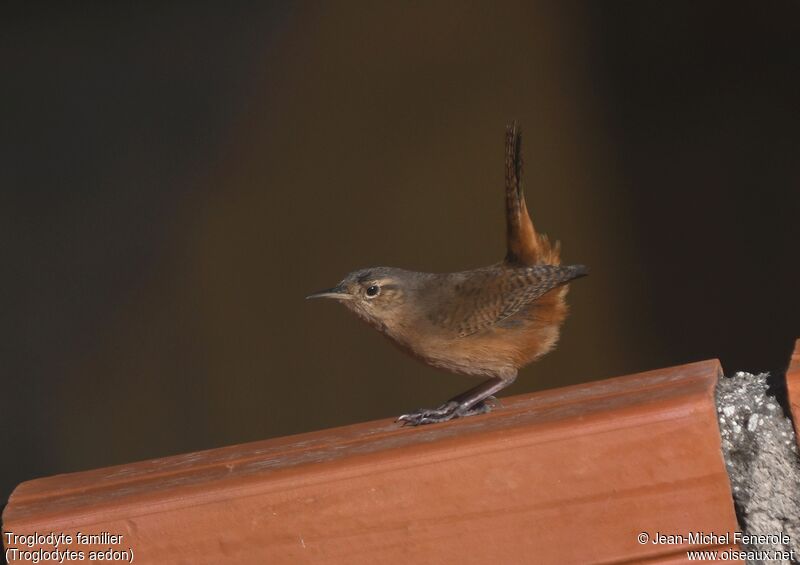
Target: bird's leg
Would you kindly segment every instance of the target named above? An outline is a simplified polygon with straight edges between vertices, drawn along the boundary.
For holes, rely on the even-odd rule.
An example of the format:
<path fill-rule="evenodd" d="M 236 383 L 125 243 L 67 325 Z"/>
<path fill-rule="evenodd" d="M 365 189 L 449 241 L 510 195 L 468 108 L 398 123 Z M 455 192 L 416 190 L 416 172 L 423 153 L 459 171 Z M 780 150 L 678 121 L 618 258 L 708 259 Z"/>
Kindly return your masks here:
<path fill-rule="evenodd" d="M 491 397 L 514 381 L 515 376 L 510 378 L 494 377 L 463 393 L 458 395 L 435 409 L 422 409 L 400 416 L 396 421 L 413 426 L 441 422 L 456 418 L 486 413 L 492 410 Z"/>
<path fill-rule="evenodd" d="M 499 402 L 496 397 L 490 396 L 483 400 L 479 402 L 473 406 L 464 413 L 458 417 L 465 417 L 475 415 L 483 414 L 491 412 Z"/>

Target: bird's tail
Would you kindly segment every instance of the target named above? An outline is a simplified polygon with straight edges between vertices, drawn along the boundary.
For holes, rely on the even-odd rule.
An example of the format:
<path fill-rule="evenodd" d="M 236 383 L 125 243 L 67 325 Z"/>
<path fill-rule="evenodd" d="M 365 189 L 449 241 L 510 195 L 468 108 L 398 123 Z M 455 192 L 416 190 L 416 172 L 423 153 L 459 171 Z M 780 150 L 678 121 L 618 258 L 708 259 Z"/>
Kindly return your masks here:
<path fill-rule="evenodd" d="M 560 264 L 560 247 L 558 243 L 551 245 L 546 235 L 537 233 L 534 227 L 528 212 L 522 188 L 521 180 L 523 165 L 521 150 L 521 131 L 515 121 L 506 128 L 505 160 L 506 204 L 507 224 L 507 250 L 506 261 L 517 265 Z"/>

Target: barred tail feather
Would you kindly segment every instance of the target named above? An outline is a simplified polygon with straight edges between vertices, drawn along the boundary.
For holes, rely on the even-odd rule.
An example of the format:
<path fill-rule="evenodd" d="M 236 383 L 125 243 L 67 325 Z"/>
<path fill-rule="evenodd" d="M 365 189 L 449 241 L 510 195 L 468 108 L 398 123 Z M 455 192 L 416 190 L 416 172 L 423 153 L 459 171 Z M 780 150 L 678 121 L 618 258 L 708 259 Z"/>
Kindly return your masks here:
<path fill-rule="evenodd" d="M 552 247 L 546 235 L 542 234 L 537 234 L 528 212 L 521 181 L 523 166 L 521 147 L 522 143 L 521 132 L 515 121 L 506 128 L 505 160 L 506 206 L 507 224 L 507 249 L 506 262 L 521 265 L 550 264 L 560 264 L 558 242 Z"/>

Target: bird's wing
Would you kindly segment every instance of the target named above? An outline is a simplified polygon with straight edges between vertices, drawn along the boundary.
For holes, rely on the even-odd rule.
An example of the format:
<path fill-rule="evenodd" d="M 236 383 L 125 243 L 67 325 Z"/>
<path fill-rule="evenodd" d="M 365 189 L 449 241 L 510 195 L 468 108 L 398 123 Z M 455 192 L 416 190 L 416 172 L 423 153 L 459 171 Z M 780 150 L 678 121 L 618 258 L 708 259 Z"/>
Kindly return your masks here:
<path fill-rule="evenodd" d="M 580 265 L 569 266 L 549 265 L 542 264 L 524 268 L 508 269 L 483 269 L 466 273 L 459 273 L 447 288 L 446 299 L 437 300 L 437 305 L 430 313 L 429 319 L 434 325 L 454 332 L 460 337 L 465 337 L 489 328 L 512 316 L 552 289 L 587 273 L 586 268 Z"/>

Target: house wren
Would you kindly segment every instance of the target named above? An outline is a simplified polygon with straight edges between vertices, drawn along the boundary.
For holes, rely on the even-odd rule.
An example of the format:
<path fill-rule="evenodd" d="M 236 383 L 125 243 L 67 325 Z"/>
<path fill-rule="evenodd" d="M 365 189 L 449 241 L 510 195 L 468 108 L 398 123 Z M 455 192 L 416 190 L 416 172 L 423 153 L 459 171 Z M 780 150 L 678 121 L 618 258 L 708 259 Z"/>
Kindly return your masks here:
<path fill-rule="evenodd" d="M 366 268 L 348 274 L 336 287 L 313 294 L 306 298 L 331 298 L 339 301 L 409 354 L 430 365 L 456 373 L 489 379 L 433 409 L 421 409 L 399 417 L 398 421 L 411 425 L 435 423 L 486 412 L 492 408 L 493 395 L 513 383 L 519 369 L 551 350 L 558 340 L 560 327 L 568 313 L 565 298 L 568 281 L 589 274 L 584 265 L 560 266 L 560 243 L 551 244 L 546 235 L 537 233 L 529 216 L 521 185 L 522 164 L 520 132 L 515 123 L 507 127 L 505 151 L 505 178 L 507 233 L 507 252 L 504 261 L 485 267 L 461 272 L 436 274 L 417 272 L 387 267 Z"/>

